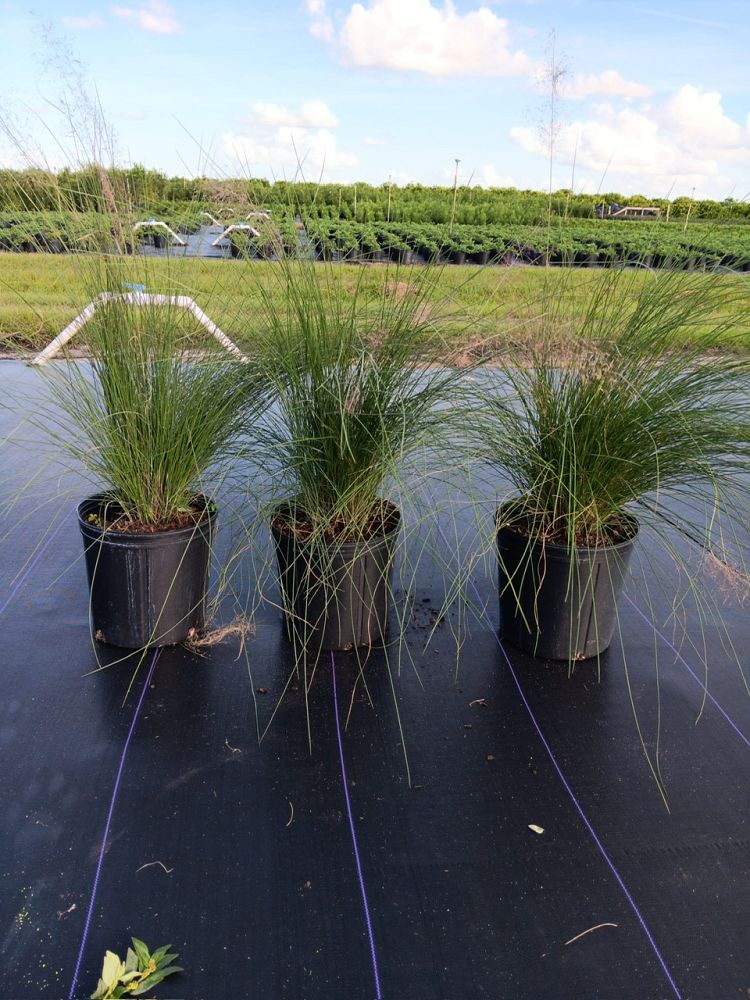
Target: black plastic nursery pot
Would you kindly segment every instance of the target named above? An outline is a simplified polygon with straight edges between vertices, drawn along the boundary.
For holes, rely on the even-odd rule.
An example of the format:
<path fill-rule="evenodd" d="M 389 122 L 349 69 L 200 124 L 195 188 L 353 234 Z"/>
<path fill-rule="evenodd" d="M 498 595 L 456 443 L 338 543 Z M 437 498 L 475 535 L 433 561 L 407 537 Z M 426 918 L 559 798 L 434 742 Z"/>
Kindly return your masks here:
<path fill-rule="evenodd" d="M 90 592 L 90 606 L 92 627 L 96 638 L 109 644 L 130 649 L 174 645 L 186 639 L 191 631 L 202 629 L 205 623 L 206 597 L 209 576 L 211 543 L 215 529 L 216 511 L 201 497 L 195 501 L 196 510 L 205 509 L 207 513 L 199 522 L 188 527 L 146 534 L 105 529 L 89 521 L 91 515 L 100 516 L 108 502 L 106 495 L 97 495 L 82 502 L 78 508 L 79 525 L 84 541 L 86 566 Z"/>
<path fill-rule="evenodd" d="M 391 260 L 402 265 L 409 265 L 414 263 L 414 253 L 412 250 L 403 248 L 391 248 L 389 251 L 389 255 Z"/>
<path fill-rule="evenodd" d="M 469 255 L 469 260 L 473 263 L 481 266 L 485 266 L 489 264 L 490 256 L 490 251 L 478 251 Z"/>
<path fill-rule="evenodd" d="M 311 542 L 297 537 L 287 528 L 281 526 L 289 510 L 288 505 L 281 505 L 272 519 L 272 533 L 275 542 L 288 637 L 311 649 L 343 651 L 382 644 L 386 636 L 394 550 L 400 527 L 400 512 L 394 507 L 386 531 L 364 541 L 348 542 Z"/>
<path fill-rule="evenodd" d="M 502 637 L 519 649 L 536 657 L 555 660 L 585 660 L 603 653 L 611 644 L 617 620 L 617 605 L 638 531 L 638 523 L 631 518 L 633 533 L 628 539 L 611 546 L 579 547 L 572 556 L 568 546 L 529 540 L 527 536 L 506 524 L 497 529 L 499 569 L 500 628 Z M 501 523 L 502 511 L 501 507 L 496 513 L 496 525 Z"/>
<path fill-rule="evenodd" d="M 230 253 L 232 258 L 239 259 L 248 258 L 250 251 L 249 243 L 241 244 L 234 241 L 230 241 Z"/>

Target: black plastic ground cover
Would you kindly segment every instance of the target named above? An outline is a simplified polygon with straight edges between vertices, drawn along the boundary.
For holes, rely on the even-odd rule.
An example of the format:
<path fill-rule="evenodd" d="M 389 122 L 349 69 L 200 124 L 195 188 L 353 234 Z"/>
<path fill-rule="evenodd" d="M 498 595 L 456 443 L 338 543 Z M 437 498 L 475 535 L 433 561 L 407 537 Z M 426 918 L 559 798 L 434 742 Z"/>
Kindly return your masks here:
<path fill-rule="evenodd" d="M 290 653 L 278 610 L 264 609 L 244 656 L 232 642 L 199 656 L 177 647 L 143 659 L 131 690 L 132 658 L 90 675 L 97 662 L 88 632 L 85 577 L 72 497 L 58 533 L 31 565 L 27 560 L 48 526 L 49 509 L 35 510 L 0 547 L 3 652 L 0 678 L 0 1000 L 85 997 L 93 990 L 105 948 L 123 951 L 132 933 L 154 946 L 172 942 L 186 971 L 154 992 L 163 997 L 432 1000 L 475 998 L 745 998 L 750 987 L 749 695 L 712 626 L 707 626 L 710 699 L 700 719 L 703 676 L 694 652 L 682 645 L 683 663 L 668 646 L 672 567 L 665 561 L 652 585 L 649 610 L 642 587 L 631 584 L 620 611 L 627 672 L 617 637 L 598 681 L 593 665 L 584 664 L 569 678 L 564 666 L 542 663 L 500 647 L 494 578 L 480 566 L 471 579 L 490 616 L 465 633 L 457 680 L 452 608 L 425 653 L 424 642 L 443 599 L 442 577 L 426 563 L 413 589 L 414 608 L 406 639 L 413 659 L 395 680 L 397 715 L 384 654 L 374 654 L 365 668 L 374 708 L 358 685 L 348 725 L 344 726 L 358 669 L 351 653 L 321 660 L 310 694 L 313 746 L 309 750 L 300 685 L 287 693 L 263 742 L 257 743 L 256 710 L 264 727 L 290 674 Z M 672 809 L 668 814 L 651 779 L 633 719 L 631 695 L 650 747 L 660 712 L 660 759 Z M 724 611 L 744 664 L 750 631 L 746 610 L 728 603 Z M 27 476 L 25 448 L 6 459 L 7 483 Z M 26 372 L 2 366 L 0 377 L 26 379 Z M 404 731 L 412 786 L 408 783 L 400 730 Z M 657 651 L 661 697 L 653 677 Z"/>

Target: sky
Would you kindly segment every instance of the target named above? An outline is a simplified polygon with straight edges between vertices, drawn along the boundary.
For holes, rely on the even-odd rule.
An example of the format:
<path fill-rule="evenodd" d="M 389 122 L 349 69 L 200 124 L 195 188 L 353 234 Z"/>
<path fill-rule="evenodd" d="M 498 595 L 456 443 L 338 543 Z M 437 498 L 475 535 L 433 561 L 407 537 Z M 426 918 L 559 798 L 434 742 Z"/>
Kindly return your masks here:
<path fill-rule="evenodd" d="M 23 140 L 19 146 L 0 133 L 0 165 L 22 166 L 29 159 L 56 167 L 86 156 L 73 148 L 57 109 L 83 86 L 97 95 L 115 137 L 114 155 L 121 164 L 141 163 L 174 175 L 246 176 L 343 182 L 452 184 L 458 160 L 459 183 L 548 190 L 552 147 L 552 186 L 588 193 L 614 191 L 658 197 L 746 198 L 750 193 L 750 1 L 638 0 L 360 0 L 120 0 L 0 0 L 0 115 Z"/>

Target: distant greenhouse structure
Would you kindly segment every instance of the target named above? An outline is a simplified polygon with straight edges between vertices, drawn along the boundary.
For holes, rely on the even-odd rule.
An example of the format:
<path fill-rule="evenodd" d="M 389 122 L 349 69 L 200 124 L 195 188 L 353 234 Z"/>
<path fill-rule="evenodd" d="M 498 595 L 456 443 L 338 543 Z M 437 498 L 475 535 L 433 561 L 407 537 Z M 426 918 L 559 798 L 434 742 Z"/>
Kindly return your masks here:
<path fill-rule="evenodd" d="M 657 219 L 660 215 L 660 208 L 651 206 L 622 206 L 616 203 L 611 203 L 607 205 L 603 204 L 595 206 L 595 213 L 598 218 L 607 219 Z"/>

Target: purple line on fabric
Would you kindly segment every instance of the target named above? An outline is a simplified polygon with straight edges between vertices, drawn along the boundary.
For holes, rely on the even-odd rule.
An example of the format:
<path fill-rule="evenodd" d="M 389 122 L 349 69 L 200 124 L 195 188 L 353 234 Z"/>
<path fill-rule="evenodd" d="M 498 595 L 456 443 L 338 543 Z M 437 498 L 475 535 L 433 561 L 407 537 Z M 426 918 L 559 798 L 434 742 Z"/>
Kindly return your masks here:
<path fill-rule="evenodd" d="M 677 1000 L 682 1000 L 682 996 L 643 916 L 614 863 L 583 809 L 571 786 L 567 780 L 535 716 L 515 670 L 499 636 L 493 633 L 530 719 L 565 790 L 608 867 L 611 871 L 642 928 L 651 947 L 670 985 Z M 472 579 L 472 586 L 479 602 L 482 595 Z M 438 529 L 445 543 L 450 545 L 439 523 Z"/>
<path fill-rule="evenodd" d="M 47 538 L 16 582 L 10 593 L 3 604 L 0 608 L 0 614 L 3 613 L 14 598 L 48 547 L 59 532 L 65 522 L 63 518 L 56 528 Z"/>
<path fill-rule="evenodd" d="M 331 658 L 336 729 L 340 761 L 342 781 L 349 825 L 361 895 L 371 956 L 376 996 L 376 1000 L 382 1000 L 382 995 L 375 943 L 360 856 L 348 789 L 342 738 L 339 717 L 336 680 L 335 657 L 331 650 Z"/>
<path fill-rule="evenodd" d="M 581 819 L 624 894 L 632 910 L 639 922 L 668 981 L 677 1000 L 681 1000 L 681 994 L 643 916 L 603 843 L 593 827 L 565 776 L 530 706 L 516 673 L 500 639 L 496 636 L 497 641 L 526 710 L 558 776 Z"/>
<path fill-rule="evenodd" d="M 126 759 L 145 696 L 151 680 L 160 649 L 156 649 L 152 656 L 147 676 L 134 712 L 122 752 L 114 784 L 108 813 L 98 857 L 92 889 L 77 960 L 69 993 L 68 1000 L 73 1000 L 77 987 L 80 970 L 87 941 L 105 854 L 108 839 Z"/>
<path fill-rule="evenodd" d="M 750 748 L 750 741 L 713 695 L 708 690 L 705 684 L 670 640 L 636 604 L 625 592 L 624 597 L 645 622 L 652 628 L 654 632 L 668 647 L 682 664 L 697 683 L 710 701 L 734 730 L 747 747 Z"/>

